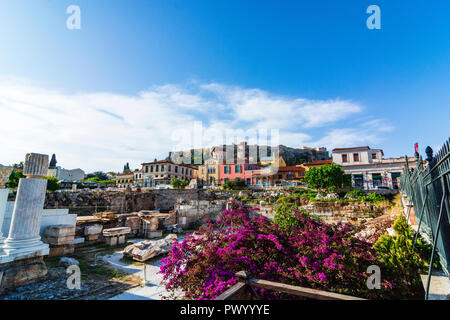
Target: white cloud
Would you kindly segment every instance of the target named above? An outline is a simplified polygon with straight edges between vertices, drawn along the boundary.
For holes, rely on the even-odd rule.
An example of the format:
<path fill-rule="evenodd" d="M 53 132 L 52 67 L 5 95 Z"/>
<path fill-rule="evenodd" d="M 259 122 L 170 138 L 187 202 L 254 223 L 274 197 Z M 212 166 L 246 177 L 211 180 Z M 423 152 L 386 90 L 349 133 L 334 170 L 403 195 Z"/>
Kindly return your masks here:
<path fill-rule="evenodd" d="M 377 141 L 378 133 L 388 131 L 388 126 L 380 120 L 372 120 L 371 130 L 328 128 L 349 117 L 362 113 L 363 107 L 347 100 L 311 100 L 295 97 L 283 97 L 258 89 L 246 89 L 218 84 L 195 84 L 188 86 L 172 85 L 154 86 L 135 95 L 107 93 L 71 93 L 48 89 L 41 85 L 29 81 L 1 79 L 0 84 L 0 143 L 1 147 L 0 163 L 9 164 L 23 160 L 25 153 L 36 152 L 57 155 L 58 165 L 68 168 L 80 167 L 86 171 L 101 170 L 119 171 L 127 161 L 136 169 L 141 162 L 166 157 L 169 151 L 190 147 L 190 139 L 195 121 L 203 121 L 205 135 L 202 141 L 196 141 L 195 146 L 209 146 L 221 143 L 224 132 L 238 136 L 237 140 L 254 134 L 255 129 L 280 129 L 280 143 L 290 146 L 313 145 L 340 146 Z M 323 128 L 321 137 L 313 137 L 304 130 Z"/>

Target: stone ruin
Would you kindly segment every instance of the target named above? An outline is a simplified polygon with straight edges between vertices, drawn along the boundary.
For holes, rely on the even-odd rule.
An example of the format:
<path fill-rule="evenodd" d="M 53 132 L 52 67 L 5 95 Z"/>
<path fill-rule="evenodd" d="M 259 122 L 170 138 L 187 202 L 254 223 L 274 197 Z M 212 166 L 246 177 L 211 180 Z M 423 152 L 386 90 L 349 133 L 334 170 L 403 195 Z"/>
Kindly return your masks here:
<path fill-rule="evenodd" d="M 36 280 L 43 277 L 47 274 L 47 269 L 42 257 L 49 254 L 49 245 L 42 242 L 40 235 L 40 222 L 46 194 L 47 180 L 42 178 L 46 176 L 48 165 L 48 155 L 30 153 L 26 155 L 23 172 L 25 178 L 20 179 L 13 211 L 12 219 L 7 238 L 5 240 L 0 231 L 0 292 L 7 288 L 25 284 Z M 0 197 L 0 228 L 2 226 L 5 210 L 5 205 L 8 189 L 1 188 Z M 2 169 L 2 182 L 6 173 Z"/>

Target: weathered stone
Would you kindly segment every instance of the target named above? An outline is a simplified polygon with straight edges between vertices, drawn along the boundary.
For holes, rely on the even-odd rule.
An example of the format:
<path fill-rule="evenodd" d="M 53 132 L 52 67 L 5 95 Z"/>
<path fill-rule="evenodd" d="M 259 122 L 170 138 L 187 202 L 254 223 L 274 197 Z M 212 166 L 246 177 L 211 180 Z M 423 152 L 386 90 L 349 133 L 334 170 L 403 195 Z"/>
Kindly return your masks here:
<path fill-rule="evenodd" d="M 154 231 L 148 232 L 148 235 L 147 235 L 149 239 L 160 237 L 162 236 L 163 232 L 162 230 L 156 230 L 158 231 Z"/>
<path fill-rule="evenodd" d="M 176 234 L 169 234 L 168 236 L 162 239 L 158 240 L 148 240 L 140 242 L 130 245 L 125 248 L 123 252 L 124 256 L 125 256 L 134 260 L 142 262 L 157 256 L 163 254 L 167 253 L 172 247 L 177 238 Z"/>
<path fill-rule="evenodd" d="M 123 235 L 128 234 L 131 232 L 131 228 L 127 227 L 117 227 L 119 228 L 115 228 L 105 229 L 103 231 L 103 236 L 108 237 L 115 236 L 119 236 Z"/>
<path fill-rule="evenodd" d="M 26 154 L 25 159 L 23 171 L 24 176 L 29 177 L 43 177 L 47 175 L 48 167 L 48 155 L 33 153 L 30 153 Z"/>
<path fill-rule="evenodd" d="M 69 225 L 52 225 L 54 226 L 49 226 L 45 229 L 44 230 L 43 234 L 44 236 L 53 237 L 60 237 L 64 236 L 75 235 L 75 226 Z"/>
<path fill-rule="evenodd" d="M 1 277 L 0 288 L 0 294 L 4 289 L 8 289 L 28 284 L 36 281 L 45 277 L 47 273 L 47 269 L 42 257 L 35 257 L 33 258 L 23 259 L 10 262 L 0 265 L 0 274 L 4 275 Z"/>
<path fill-rule="evenodd" d="M 106 243 L 110 246 L 116 246 L 118 243 L 118 237 L 116 236 L 110 236 L 112 237 L 107 237 L 106 239 Z"/>
<path fill-rule="evenodd" d="M 100 235 L 101 234 L 95 234 L 91 235 L 87 235 L 86 238 L 87 241 L 94 241 L 99 239 Z"/>
<path fill-rule="evenodd" d="M 85 242 L 85 238 L 81 237 L 75 237 L 73 242 L 71 243 L 75 245 L 84 243 Z"/>
<path fill-rule="evenodd" d="M 8 181 L 12 171 L 13 171 L 13 168 L 11 167 L 2 166 L 1 168 L 0 166 L 0 189 L 1 189 L 5 188 L 6 184 Z"/>
<path fill-rule="evenodd" d="M 85 235 L 97 235 L 101 233 L 103 228 L 104 227 L 100 224 L 92 224 L 94 225 L 89 225 L 85 227 L 84 232 Z"/>
<path fill-rule="evenodd" d="M 42 239 L 43 242 L 52 245 L 68 245 L 73 243 L 75 237 L 74 233 L 73 235 L 71 235 L 56 237 L 44 236 Z"/>
<path fill-rule="evenodd" d="M 60 246 L 51 246 L 50 249 L 49 253 L 49 257 L 61 256 L 65 255 L 69 255 L 73 254 L 75 249 L 74 246 L 75 245 L 64 245 Z"/>
<path fill-rule="evenodd" d="M 62 257 L 59 262 L 59 265 L 64 267 L 68 267 L 72 265 L 79 265 L 79 261 L 73 258 L 67 257 Z"/>

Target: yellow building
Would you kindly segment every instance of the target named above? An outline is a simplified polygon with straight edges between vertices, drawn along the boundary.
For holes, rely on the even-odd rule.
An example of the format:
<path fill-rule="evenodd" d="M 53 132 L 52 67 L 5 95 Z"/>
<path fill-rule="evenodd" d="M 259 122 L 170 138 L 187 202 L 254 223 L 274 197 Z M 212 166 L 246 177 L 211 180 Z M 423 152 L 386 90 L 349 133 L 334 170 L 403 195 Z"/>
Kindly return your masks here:
<path fill-rule="evenodd" d="M 220 184 L 220 179 L 219 175 L 220 169 L 220 165 L 217 160 L 213 159 L 209 159 L 205 161 L 205 164 L 199 166 L 198 169 L 197 174 L 197 178 L 200 184 L 205 185 L 207 185 L 216 186 Z"/>

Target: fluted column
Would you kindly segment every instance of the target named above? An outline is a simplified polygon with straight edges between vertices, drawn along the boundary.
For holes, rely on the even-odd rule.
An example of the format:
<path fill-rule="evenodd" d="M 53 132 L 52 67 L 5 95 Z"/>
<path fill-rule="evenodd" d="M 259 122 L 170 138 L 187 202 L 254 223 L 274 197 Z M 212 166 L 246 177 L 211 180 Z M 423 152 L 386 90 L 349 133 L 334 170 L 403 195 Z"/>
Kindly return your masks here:
<path fill-rule="evenodd" d="M 9 191 L 9 189 L 5 188 L 8 180 L 13 169 L 12 167 L 0 167 L 0 255 L 4 255 L 3 247 L 4 237 L 2 233 L 2 229 L 4 218 L 6 207 Z"/>
<path fill-rule="evenodd" d="M 27 177 L 20 179 L 18 188 L 8 237 L 4 243 L 4 251 L 12 260 L 44 255 L 48 254 L 49 249 L 47 244 L 42 243 L 39 233 L 41 217 L 45 199 L 47 180 L 41 178 L 46 175 L 48 164 L 48 155 L 31 153 L 26 155 L 23 174 Z"/>

